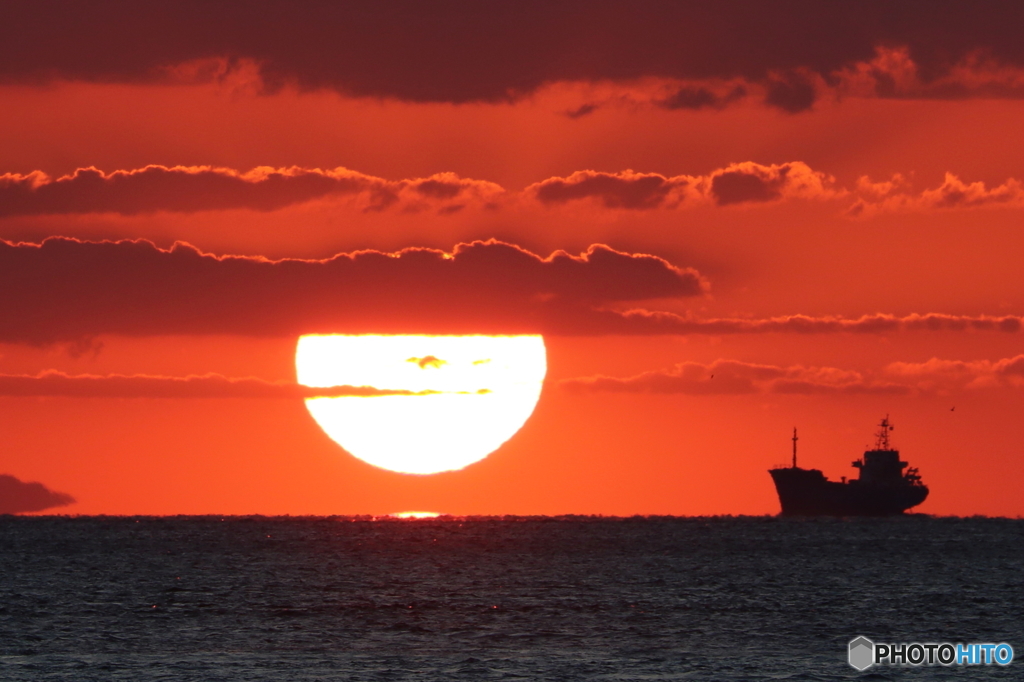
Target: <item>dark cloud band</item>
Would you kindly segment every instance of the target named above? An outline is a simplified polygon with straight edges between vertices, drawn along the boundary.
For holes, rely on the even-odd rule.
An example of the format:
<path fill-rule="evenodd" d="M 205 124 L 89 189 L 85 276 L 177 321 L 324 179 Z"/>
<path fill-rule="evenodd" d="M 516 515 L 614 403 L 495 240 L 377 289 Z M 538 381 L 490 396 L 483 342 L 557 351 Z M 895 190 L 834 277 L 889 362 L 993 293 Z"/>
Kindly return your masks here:
<path fill-rule="evenodd" d="M 39 244 L 0 242 L 0 342 L 39 344 L 73 342 L 108 334 L 130 336 L 227 334 L 262 337 L 296 336 L 313 333 L 373 333 L 619 335 L 796 333 L 803 334 L 864 333 L 884 334 L 912 331 L 984 331 L 1021 332 L 1021 316 L 968 316 L 934 313 L 900 316 L 876 314 L 853 318 L 794 315 L 758 319 L 736 318 L 701 319 L 687 315 L 629 307 L 647 301 L 701 295 L 708 287 L 700 274 L 651 255 L 623 253 L 599 244 L 576 256 L 558 251 L 545 258 L 514 245 L 495 241 L 459 244 L 450 252 L 415 247 L 392 253 L 368 250 L 342 254 L 323 260 L 290 259 L 275 261 L 257 257 L 208 255 L 184 243 L 165 250 L 147 241 L 93 242 L 53 237 Z"/>
<path fill-rule="evenodd" d="M 561 251 L 544 258 L 514 245 L 495 241 L 459 244 L 450 252 L 414 247 L 393 253 L 359 251 L 321 260 L 290 259 L 274 261 L 259 257 L 213 256 L 181 243 L 166 251 L 147 241 L 91 242 L 53 237 L 38 244 L 0 242 L 0 341 L 36 343 L 71 341 L 98 335 L 230 334 L 254 336 L 296 336 L 309 333 L 608 333 L 602 325 L 617 323 L 619 316 L 602 314 L 595 309 L 618 302 L 701 295 L 707 284 L 695 270 L 680 268 L 652 255 L 624 253 L 596 244 L 577 257 Z"/>
<path fill-rule="evenodd" d="M 65 493 L 52 491 L 42 484 L 37 482 L 24 482 L 11 475 L 0 474 L 0 514 L 13 514 L 42 511 L 52 508 L 70 505 L 76 501 L 72 496 Z"/>
<path fill-rule="evenodd" d="M 364 210 L 374 211 L 400 205 L 405 210 L 433 209 L 445 212 L 455 211 L 472 202 L 485 205 L 505 191 L 494 183 L 461 178 L 449 172 L 423 178 L 390 181 L 343 168 L 330 169 L 306 168 L 257 168 L 244 172 L 226 168 L 149 165 L 143 168 L 105 172 L 95 168 L 81 168 L 67 176 L 52 178 L 41 172 L 0 175 L 0 217 L 48 214 L 115 213 L 129 215 L 161 211 L 190 212 L 236 209 L 271 211 L 317 199 L 349 197 L 359 200 Z"/>
<path fill-rule="evenodd" d="M 106 172 L 90 167 L 56 179 L 38 170 L 27 174 L 8 173 L 0 175 L 0 217 L 105 213 L 131 215 L 160 212 L 190 213 L 236 209 L 267 212 L 318 200 L 348 202 L 347 206 L 357 211 L 429 211 L 446 216 L 471 206 L 488 211 L 532 204 L 549 207 L 588 201 L 610 210 L 682 209 L 709 204 L 725 207 L 772 203 L 789 200 L 845 202 L 847 217 L 862 218 L 886 212 L 907 212 L 1024 207 L 1024 184 L 1012 177 L 997 185 L 965 181 L 949 172 L 938 187 L 916 190 L 900 173 L 878 183 L 862 177 L 852 189 L 838 186 L 833 176 L 797 161 L 766 165 L 747 161 L 712 170 L 706 174 L 670 176 L 626 170 L 615 173 L 582 169 L 564 177 L 551 177 L 525 187 L 521 192 L 510 192 L 493 182 L 440 173 L 429 177 L 389 180 L 343 168 L 259 167 L 246 171 L 227 168 L 148 165 L 141 168 Z"/>
<path fill-rule="evenodd" d="M 939 79 L 964 57 L 981 50 L 1006 64 L 1024 65 L 1024 48 L 1018 29 L 1024 22 L 1024 5 L 1003 0 L 977 4 L 936 0 L 863 0 L 852 4 L 803 0 L 690 0 L 585 0 L 492 2 L 387 0 L 372 3 L 260 0 L 137 2 L 130 0 L 37 0 L 6 3 L 0 30 L 0 79 L 22 82 L 55 80 L 142 82 L 165 76 L 169 67 L 198 60 L 223 59 L 228 65 L 245 59 L 257 65 L 267 90 L 291 83 L 306 89 L 329 88 L 345 93 L 419 101 L 507 101 L 558 80 L 627 80 L 648 77 L 696 79 L 737 77 L 765 84 L 767 103 L 787 111 L 803 111 L 814 103 L 813 76 L 826 79 L 847 65 L 870 60 L 878 46 L 906 46 L 925 82 Z M 671 100 L 670 106 L 691 108 L 716 104 L 698 89 Z"/>

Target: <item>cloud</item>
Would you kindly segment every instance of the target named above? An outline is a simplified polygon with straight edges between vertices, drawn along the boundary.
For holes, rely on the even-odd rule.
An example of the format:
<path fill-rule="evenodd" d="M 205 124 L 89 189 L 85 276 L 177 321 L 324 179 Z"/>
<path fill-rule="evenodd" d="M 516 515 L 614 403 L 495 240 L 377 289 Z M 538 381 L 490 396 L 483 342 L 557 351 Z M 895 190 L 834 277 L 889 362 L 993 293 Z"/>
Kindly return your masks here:
<path fill-rule="evenodd" d="M 686 176 L 668 177 L 653 173 L 638 173 L 628 170 L 617 173 L 609 173 L 588 170 L 575 172 L 566 178 L 554 177 L 527 187 L 524 193 L 533 196 L 543 204 L 563 203 L 574 200 L 591 198 L 596 199 L 609 208 L 645 209 L 678 205 L 685 200 L 685 190 L 696 185 L 697 178 Z"/>
<path fill-rule="evenodd" d="M 1019 55 L 1008 60 L 998 57 L 983 44 L 979 43 L 974 49 L 964 48 L 958 58 L 951 60 L 948 54 L 941 66 L 915 60 L 907 46 L 877 46 L 873 59 L 849 64 L 831 75 L 838 96 L 881 97 L 907 99 L 964 99 L 972 97 L 999 98 L 1024 98 L 1024 72 Z"/>
<path fill-rule="evenodd" d="M 918 330 L 1020 332 L 1023 320 L 1018 316 L 960 316 L 935 313 L 900 316 L 876 314 L 852 318 L 793 315 L 768 318 L 703 318 L 630 306 L 659 299 L 680 299 L 705 293 L 708 284 L 695 270 L 679 267 L 653 255 L 620 252 L 599 244 L 576 256 L 558 250 L 545 258 L 514 245 L 492 240 L 458 244 L 451 252 L 414 247 L 391 253 L 370 250 L 344 253 L 322 260 L 286 259 L 275 261 L 260 257 L 211 255 L 181 242 L 164 250 L 145 240 L 92 242 L 52 237 L 39 244 L 0 242 L 0 342 L 37 344 L 72 343 L 87 349 L 90 338 L 108 334 L 129 336 L 226 334 L 261 337 L 295 336 L 312 333 L 482 333 L 486 334 L 619 335 L 794 333 L 893 333 Z"/>
<path fill-rule="evenodd" d="M 680 110 L 721 109 L 732 103 L 741 99 L 747 95 L 747 87 L 741 84 L 728 85 L 725 89 L 714 87 L 710 84 L 688 84 L 679 86 L 666 96 L 662 98 L 654 98 L 653 103 L 658 107 L 669 110 Z"/>
<path fill-rule="evenodd" d="M 880 371 L 871 373 L 831 367 L 784 366 L 750 363 L 728 359 L 719 359 L 707 364 L 696 362 L 682 362 L 668 368 L 645 372 L 629 377 L 611 377 L 603 375 L 565 379 L 558 383 L 559 388 L 576 393 L 610 392 L 621 393 L 720 395 L 774 394 L 779 395 L 895 395 L 947 393 L 968 389 L 1005 387 L 1024 388 L 1024 354 L 995 361 L 984 360 L 972 361 L 933 359 L 923 363 L 893 362 Z"/>
<path fill-rule="evenodd" d="M 867 177 L 860 178 L 857 187 L 858 200 L 847 210 L 849 215 L 856 218 L 873 216 L 880 213 L 1003 207 L 1018 209 L 1024 207 L 1024 185 L 1012 177 L 1000 185 L 990 188 L 982 182 L 964 182 L 957 176 L 947 172 L 941 185 L 933 189 L 926 189 L 918 193 L 913 192 L 907 179 L 898 174 L 883 182 L 873 182 Z"/>
<path fill-rule="evenodd" d="M 1004 386 L 1024 387 L 1024 354 L 995 361 L 985 360 L 965 361 L 934 358 L 922 363 L 895 362 L 886 367 L 886 373 L 907 381 L 912 381 L 922 390 L 941 390 L 946 391 L 965 388 L 969 389 Z"/>
<path fill-rule="evenodd" d="M 42 172 L 0 174 L 0 217 L 105 213 L 131 215 L 161 211 L 186 213 L 235 209 L 270 211 L 317 200 L 342 201 L 356 211 L 431 211 L 444 216 L 471 207 L 484 210 L 511 209 L 524 204 L 555 206 L 586 200 L 611 210 L 675 209 L 714 205 L 724 207 L 768 204 L 788 200 L 821 201 L 852 201 L 845 213 L 857 219 L 882 213 L 999 207 L 1024 208 L 1024 185 L 1013 177 L 992 188 L 981 182 L 966 182 L 950 172 L 938 188 L 915 191 L 907 178 L 899 174 L 878 183 L 862 176 L 851 190 L 837 186 L 834 177 L 797 160 L 771 165 L 747 161 L 715 169 L 703 175 L 666 175 L 628 170 L 616 172 L 581 170 L 564 177 L 555 176 L 530 185 L 519 192 L 509 192 L 496 183 L 441 172 L 426 178 L 387 180 L 347 169 L 287 168 L 259 167 L 248 171 L 202 166 L 146 166 L 142 168 L 108 172 L 86 167 L 55 179 Z"/>
<path fill-rule="evenodd" d="M 830 199 L 841 194 L 832 188 L 835 178 L 810 168 L 802 162 L 766 165 L 749 162 L 733 164 L 709 175 L 709 194 L 720 205 L 725 205 L 750 202 L 769 202 L 785 198 Z"/>
<path fill-rule="evenodd" d="M 859 372 L 828 367 L 781 366 L 747 363 L 734 360 L 719 359 L 709 364 L 694 362 L 684 362 L 667 369 L 646 372 L 626 378 L 609 377 L 601 375 L 563 380 L 558 386 L 570 391 L 707 395 L 736 394 L 881 394 L 885 395 L 910 393 L 910 387 L 894 383 L 867 379 Z"/>
<path fill-rule="evenodd" d="M 0 514 L 15 514 L 41 511 L 52 508 L 70 505 L 77 501 L 71 496 L 65 493 L 51 491 L 42 484 L 37 482 L 23 482 L 13 476 L 6 474 L 0 474 Z"/>
<path fill-rule="evenodd" d="M 294 399 L 349 396 L 371 397 L 389 395 L 420 395 L 418 392 L 378 389 L 370 387 L 338 386 L 326 388 L 316 388 L 291 383 L 271 382 L 252 377 L 231 378 L 216 374 L 175 377 L 144 375 L 70 375 L 50 369 L 37 375 L 0 375 L 0 397 L 138 398 L 229 398 Z"/>
<path fill-rule="evenodd" d="M 749 161 L 729 165 L 706 174 L 669 176 L 630 170 L 612 173 L 589 170 L 575 172 L 567 177 L 553 177 L 526 187 L 522 194 L 546 205 L 556 205 L 581 200 L 591 200 L 606 208 L 636 210 L 685 208 L 711 204 L 721 206 L 761 204 L 790 200 L 822 201 L 833 200 L 853 200 L 846 210 L 848 217 L 861 218 L 889 212 L 918 212 L 959 209 L 996 208 L 1024 208 L 1024 183 L 1011 177 L 998 186 L 988 187 L 984 182 L 965 182 L 952 173 L 946 173 L 943 183 L 935 188 L 915 192 L 906 176 L 897 174 L 888 180 L 877 182 L 862 176 L 851 190 L 837 186 L 834 177 L 798 161 L 767 165 Z"/>
<path fill-rule="evenodd" d="M 832 199 L 843 195 L 844 191 L 834 189 L 834 177 L 812 169 L 806 163 L 796 162 L 766 165 L 750 162 L 736 163 L 702 176 L 668 176 L 652 173 L 639 173 L 629 170 L 616 173 L 599 172 L 591 170 L 578 171 L 567 177 L 553 177 L 527 187 L 523 193 L 544 204 L 555 204 L 584 199 L 596 200 L 607 208 L 641 209 L 665 208 L 712 203 L 722 206 L 738 204 L 771 202 L 792 198 L 815 199 Z"/>
<path fill-rule="evenodd" d="M 876 49 L 903 49 L 913 62 L 924 93 L 943 92 L 944 81 L 964 82 L 957 69 L 970 62 L 988 60 L 1006 70 L 1024 64 L 1024 52 L 1017 28 L 1024 23 L 1024 8 L 1013 2 L 986 2 L 983 12 L 971 3 L 945 3 L 938 9 L 929 1 L 835 3 L 726 1 L 696 6 L 688 3 L 565 0 L 557 3 L 424 3 L 413 0 L 384 0 L 370 4 L 295 2 L 286 7 L 270 0 L 181 1 L 159 4 L 106 0 L 85 4 L 59 0 L 12 3 L 0 28 L 0 80 L 25 83 L 70 80 L 93 82 L 151 82 L 188 73 L 196 77 L 219 78 L 236 71 L 268 92 L 290 85 L 302 89 L 331 89 L 346 94 L 431 102 L 508 101 L 527 95 L 547 83 L 563 81 L 632 81 L 652 77 L 692 80 L 740 78 L 767 88 L 766 102 L 787 111 L 804 111 L 815 94 L 807 88 L 808 74 L 826 79 L 846 70 L 882 81 L 888 73 L 877 65 Z"/>
<path fill-rule="evenodd" d="M 814 170 L 801 162 L 765 165 L 744 161 L 702 176 L 665 176 L 655 173 L 578 171 L 567 177 L 553 177 L 527 187 L 520 195 L 511 194 L 493 182 L 458 177 L 455 173 L 441 173 L 425 178 L 387 180 L 343 168 L 330 169 L 258 167 L 248 171 L 205 166 L 146 166 L 142 168 L 107 172 L 94 168 L 81 168 L 70 174 L 55 179 L 42 172 L 0 174 L 0 218 L 25 215 L 108 213 L 131 215 L 161 211 L 186 213 L 234 209 L 273 211 L 297 204 L 324 199 L 347 199 L 355 208 L 367 211 L 387 210 L 453 212 L 469 206 L 495 208 L 520 198 L 553 205 L 591 197 L 609 208 L 636 209 L 667 208 L 711 202 L 721 205 L 773 201 L 788 198 L 830 198 L 837 196 L 831 176 Z"/>
<path fill-rule="evenodd" d="M 798 113 L 811 109 L 817 97 L 816 79 L 813 74 L 803 70 L 771 74 L 768 79 L 764 101 L 768 105 L 776 107 L 790 113 Z"/>
<path fill-rule="evenodd" d="M 695 270 L 677 267 L 654 255 L 622 253 L 603 245 L 593 245 L 578 257 L 558 250 L 545 258 L 514 245 L 492 240 L 458 244 L 451 252 L 413 247 L 392 253 L 369 250 L 340 254 L 325 260 L 288 259 L 273 261 L 259 257 L 210 255 L 182 242 L 164 250 L 145 240 L 90 242 L 66 238 L 48 238 L 40 244 L 0 242 L 0 342 L 52 343 L 99 335 L 228 334 L 259 336 L 295 336 L 307 333 L 591 333 L 602 324 L 622 324 L 622 316 L 600 312 L 601 307 L 622 302 L 701 295 L 708 285 Z"/>
<path fill-rule="evenodd" d="M 53 178 L 40 171 L 24 174 L 0 174 L 0 217 L 22 215 L 96 213 L 110 212 L 128 215 L 160 211 L 191 212 L 242 208 L 260 211 L 271 211 L 316 199 L 348 197 L 365 210 L 381 210 L 396 206 L 409 210 L 433 210 L 451 212 L 468 204 L 487 205 L 500 197 L 505 191 L 495 183 L 461 178 L 453 173 L 442 173 L 426 178 L 389 181 L 342 168 L 331 169 L 258 167 L 246 172 L 226 168 L 149 165 L 143 168 L 106 173 L 96 168 L 81 168 L 69 175 Z"/>
<path fill-rule="evenodd" d="M 600 108 L 599 104 L 591 102 L 587 102 L 571 110 L 564 112 L 567 117 L 571 119 L 576 119 L 588 116 Z"/>
<path fill-rule="evenodd" d="M 632 109 L 654 107 L 667 110 L 716 111 L 734 104 L 757 102 L 792 115 L 812 110 L 819 100 L 840 103 L 850 98 L 958 100 L 973 98 L 1024 98 L 1024 66 L 1020 57 L 1008 59 L 997 56 L 987 47 L 965 48 L 957 54 L 946 52 L 937 63 L 917 49 L 915 59 L 908 44 L 874 44 L 873 56 L 861 55 L 832 70 L 808 67 L 796 62 L 766 68 L 759 72 L 705 71 L 703 77 L 682 76 L 679 72 L 644 77 L 640 80 L 624 82 L 605 79 L 589 85 L 590 98 L 582 107 L 586 114 L 598 107 L 618 106 Z M 761 63 L 767 65 L 773 62 L 764 56 Z"/>
<path fill-rule="evenodd" d="M 624 333 L 659 334 L 705 334 L 712 335 L 777 333 L 822 334 L 846 333 L 857 334 L 878 334 L 921 331 L 995 331 L 1007 333 L 1019 333 L 1024 325 L 1024 316 L 968 316 L 933 313 L 898 316 L 887 314 L 875 314 L 852 318 L 825 316 L 790 315 L 767 318 L 699 318 L 667 312 L 636 309 L 613 313 L 622 318 Z M 598 324 L 610 324 L 606 320 L 594 320 Z"/>

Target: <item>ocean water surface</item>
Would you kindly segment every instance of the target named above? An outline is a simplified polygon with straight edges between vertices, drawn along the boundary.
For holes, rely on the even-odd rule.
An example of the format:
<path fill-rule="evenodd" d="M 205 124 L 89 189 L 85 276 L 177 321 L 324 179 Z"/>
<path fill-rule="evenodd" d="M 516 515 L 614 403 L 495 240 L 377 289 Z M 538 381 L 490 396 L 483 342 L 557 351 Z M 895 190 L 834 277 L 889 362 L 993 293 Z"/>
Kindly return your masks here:
<path fill-rule="evenodd" d="M 649 680 L 1024 679 L 1024 520 L 911 516 L 886 519 L 483 517 L 408 520 L 349 517 L 0 517 L 0 681 L 199 680 Z M 859 634 L 880 642 L 1009 642 L 1017 656 L 1008 667 L 873 667 L 860 674 L 846 663 L 847 642 Z"/>

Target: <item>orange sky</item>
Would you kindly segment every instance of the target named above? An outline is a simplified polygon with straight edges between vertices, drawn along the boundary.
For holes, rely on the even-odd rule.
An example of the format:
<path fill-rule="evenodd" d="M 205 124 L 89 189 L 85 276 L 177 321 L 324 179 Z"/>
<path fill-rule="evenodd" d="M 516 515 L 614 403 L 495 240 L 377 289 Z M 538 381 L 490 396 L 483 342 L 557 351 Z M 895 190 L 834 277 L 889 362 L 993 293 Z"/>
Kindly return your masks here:
<path fill-rule="evenodd" d="M 792 426 L 801 428 L 801 461 L 833 478 L 847 475 L 883 414 L 895 422 L 894 441 L 932 490 L 920 512 L 1020 516 L 1024 393 L 1024 291 L 1020 276 L 1024 198 L 1024 54 L 1006 28 L 1021 10 L 1011 3 L 965 17 L 955 3 L 936 14 L 911 1 L 888 15 L 882 4 L 864 3 L 860 18 L 823 4 L 799 21 L 772 3 L 724 3 L 672 33 L 657 27 L 680 19 L 674 6 L 650 3 L 631 15 L 621 3 L 560 3 L 550 16 L 532 5 L 466 13 L 445 4 L 429 17 L 321 15 L 312 6 L 267 29 L 271 3 L 256 3 L 236 30 L 190 28 L 191 2 L 161 14 L 110 1 L 96 21 L 95 50 L 78 45 L 73 17 L 48 22 L 44 10 L 19 10 L 0 42 L 0 224 L 0 472 L 74 496 L 77 503 L 50 511 L 86 514 L 380 514 L 417 508 L 457 514 L 766 514 L 779 510 L 767 468 L 787 460 Z M 325 436 L 296 397 L 119 395 L 110 377 L 142 375 L 163 381 L 203 374 L 291 384 L 297 334 L 324 331 L 544 332 L 550 368 L 540 403 L 522 430 L 492 456 L 461 471 L 423 477 L 389 473 L 355 460 Z M 37 377 L 44 371 L 91 376 L 96 388 L 68 396 Z M 363 250 L 350 271 L 324 280 L 319 260 Z M 767 4 L 782 15 L 762 32 L 759 16 Z M 342 39 L 359 28 L 358 55 Z M 89 241 L 141 239 L 145 242 L 90 246 Z M 320 25 L 337 26 L 337 41 L 325 38 Z M 446 33 L 452 11 L 460 31 Z"/>

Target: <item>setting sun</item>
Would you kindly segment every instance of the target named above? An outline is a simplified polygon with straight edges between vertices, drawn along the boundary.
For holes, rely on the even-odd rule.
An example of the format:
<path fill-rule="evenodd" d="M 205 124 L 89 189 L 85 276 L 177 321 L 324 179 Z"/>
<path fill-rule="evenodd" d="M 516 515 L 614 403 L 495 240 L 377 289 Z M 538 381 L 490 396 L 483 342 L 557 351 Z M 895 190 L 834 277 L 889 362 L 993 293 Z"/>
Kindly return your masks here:
<path fill-rule="evenodd" d="M 314 335 L 300 337 L 296 353 L 297 382 L 312 387 L 347 385 L 413 391 L 423 394 L 364 397 L 311 398 L 305 401 L 312 416 L 329 437 L 359 459 L 378 467 L 409 474 L 429 474 L 459 469 L 484 458 L 513 436 L 530 416 L 538 400 L 546 372 L 546 354 L 542 336 Z"/>
<path fill-rule="evenodd" d="M 1023 679 L 1024 533 L 1024 39 L 1024 1 L 554 0 L 547 2 L 252 0 L 0 0 L 0 680 L 395 679 L 773 679 L 875 677 Z"/>

